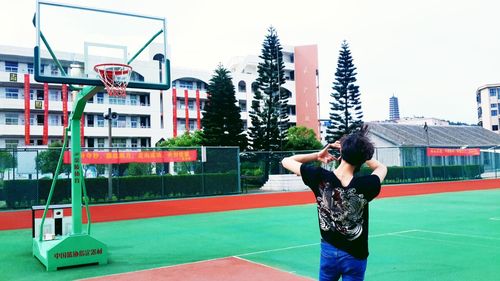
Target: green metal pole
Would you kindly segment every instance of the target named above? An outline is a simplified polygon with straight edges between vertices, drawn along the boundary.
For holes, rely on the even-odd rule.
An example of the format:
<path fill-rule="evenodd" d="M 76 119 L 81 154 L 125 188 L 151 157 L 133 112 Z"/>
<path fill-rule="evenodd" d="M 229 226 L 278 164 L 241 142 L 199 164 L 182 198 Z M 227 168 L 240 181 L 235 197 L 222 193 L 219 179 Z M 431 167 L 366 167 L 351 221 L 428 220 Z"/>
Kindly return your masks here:
<path fill-rule="evenodd" d="M 70 144 L 71 152 L 71 162 L 72 184 L 71 188 L 72 202 L 72 234 L 82 234 L 82 196 L 83 180 L 84 180 L 82 168 L 81 157 L 80 128 L 81 120 L 86 103 L 93 95 L 102 89 L 102 87 L 91 87 L 87 86 L 80 91 L 75 100 L 72 113 L 70 118 L 71 120 L 71 140 Z M 88 223 L 90 229 L 90 220 Z"/>
<path fill-rule="evenodd" d="M 72 234 L 82 234 L 82 181 L 81 155 L 80 132 L 80 119 L 71 119 L 71 126 L 72 130 L 71 135 L 71 162 L 72 184 L 71 192 L 72 200 Z"/>
<path fill-rule="evenodd" d="M 146 43 L 131 59 L 127 62 L 127 64 L 131 64 L 136 58 L 138 56 L 142 53 L 142 51 L 150 45 L 152 41 L 156 39 L 162 32 L 163 34 L 163 30 L 160 30 L 148 41 Z"/>

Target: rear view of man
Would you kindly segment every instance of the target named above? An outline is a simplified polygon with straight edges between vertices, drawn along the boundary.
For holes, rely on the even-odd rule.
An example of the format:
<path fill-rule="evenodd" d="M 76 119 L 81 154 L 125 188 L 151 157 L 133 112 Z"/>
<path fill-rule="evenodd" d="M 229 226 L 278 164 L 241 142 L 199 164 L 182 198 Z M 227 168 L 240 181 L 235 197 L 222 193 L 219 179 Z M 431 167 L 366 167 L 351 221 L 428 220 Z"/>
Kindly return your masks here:
<path fill-rule="evenodd" d="M 368 254 L 368 203 L 379 194 L 382 182 L 386 175 L 387 169 L 383 164 L 372 158 L 375 149 L 367 136 L 367 128 L 363 127 L 361 131 L 351 134 L 332 144 L 327 145 L 324 149 L 316 153 L 296 155 L 282 159 L 283 166 L 290 171 L 301 176 L 305 184 L 314 192 L 316 198 L 321 238 L 321 254 L 319 280 L 338 280 L 341 276 L 343 281 L 350 280 L 364 280 Z M 337 159 L 327 151 L 332 148 L 340 150 L 341 164 L 332 171 L 305 164 L 316 160 L 327 163 Z M 373 170 L 372 174 L 367 176 L 353 176 L 364 163 Z"/>

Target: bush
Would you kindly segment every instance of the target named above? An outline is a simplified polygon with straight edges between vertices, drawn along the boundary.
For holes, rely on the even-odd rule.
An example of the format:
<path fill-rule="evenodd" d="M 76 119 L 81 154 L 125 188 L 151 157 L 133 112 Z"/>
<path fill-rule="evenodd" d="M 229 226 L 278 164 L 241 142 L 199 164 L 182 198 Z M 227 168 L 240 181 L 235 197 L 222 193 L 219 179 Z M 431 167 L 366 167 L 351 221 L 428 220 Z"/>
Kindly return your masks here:
<path fill-rule="evenodd" d="M 478 179 L 484 171 L 484 167 L 481 165 L 456 165 L 452 166 L 432 166 L 432 176 L 431 178 L 429 166 L 414 166 L 404 167 L 398 166 L 388 167 L 388 172 L 386 177 L 384 183 L 410 183 L 415 182 L 440 181 L 474 179 Z M 371 169 L 364 167 L 359 171 L 360 175 L 366 175 L 371 173 Z"/>
<path fill-rule="evenodd" d="M 146 200 L 176 197 L 184 197 L 223 194 L 231 194 L 240 192 L 238 188 L 239 179 L 237 173 L 212 173 L 214 174 L 194 175 L 178 175 L 174 176 L 170 175 L 158 176 L 154 175 L 142 176 L 134 176 L 115 178 L 113 180 L 114 201 Z M 5 182 L 5 195 L 8 208 L 28 208 L 34 205 L 42 204 L 47 198 L 49 193 L 52 180 L 10 180 Z M 86 189 L 89 202 L 106 202 L 108 194 L 108 178 L 90 178 L 85 180 Z M 59 179 L 56 184 L 51 202 L 51 204 L 61 204 L 70 202 L 71 194 L 70 188 L 71 184 L 71 179 Z"/>

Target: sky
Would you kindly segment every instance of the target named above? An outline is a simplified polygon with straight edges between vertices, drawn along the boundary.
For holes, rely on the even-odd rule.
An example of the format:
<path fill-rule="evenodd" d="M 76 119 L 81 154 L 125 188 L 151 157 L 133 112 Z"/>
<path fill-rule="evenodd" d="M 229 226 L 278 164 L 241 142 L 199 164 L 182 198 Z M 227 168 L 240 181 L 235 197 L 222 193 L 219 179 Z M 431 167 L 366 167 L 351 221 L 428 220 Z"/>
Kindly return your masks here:
<path fill-rule="evenodd" d="M 167 19 L 168 41 L 173 66 L 213 71 L 219 63 L 225 64 L 234 56 L 259 55 L 268 26 L 275 26 L 282 44 L 291 46 L 317 44 L 319 52 L 320 114 L 322 118 L 328 118 L 331 89 L 341 43 L 345 39 L 349 44 L 357 71 L 357 84 L 360 88 L 365 121 L 386 120 L 389 115 L 389 98 L 393 95 L 399 98 L 400 115 L 404 117 L 423 116 L 476 124 L 477 116 L 475 95 L 477 88 L 485 84 L 500 83 L 500 37 L 498 36 L 500 1 L 478 0 L 474 1 L 432 0 L 407 1 L 393 0 L 353 0 L 349 1 L 329 0 L 288 1 L 278 0 L 176 0 L 140 0 L 62 0 L 57 2 L 163 17 Z M 35 0 L 7 1 L 0 10 L 0 44 L 28 47 L 35 46 L 35 33 L 31 21 L 35 7 Z"/>

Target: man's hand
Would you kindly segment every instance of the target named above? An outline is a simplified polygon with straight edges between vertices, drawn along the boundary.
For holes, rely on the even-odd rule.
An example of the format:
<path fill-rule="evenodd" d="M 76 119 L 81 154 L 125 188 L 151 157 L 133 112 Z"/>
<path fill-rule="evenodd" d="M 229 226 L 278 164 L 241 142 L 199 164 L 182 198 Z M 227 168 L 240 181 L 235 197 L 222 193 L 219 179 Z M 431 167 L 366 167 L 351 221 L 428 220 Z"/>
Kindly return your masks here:
<path fill-rule="evenodd" d="M 318 154 L 317 160 L 322 162 L 322 163 L 326 164 L 334 160 L 338 160 L 340 159 L 332 155 L 327 151 L 330 149 L 338 149 L 339 151 L 341 150 L 341 146 L 339 141 L 336 141 L 336 142 L 329 144 L 326 145 Z"/>

